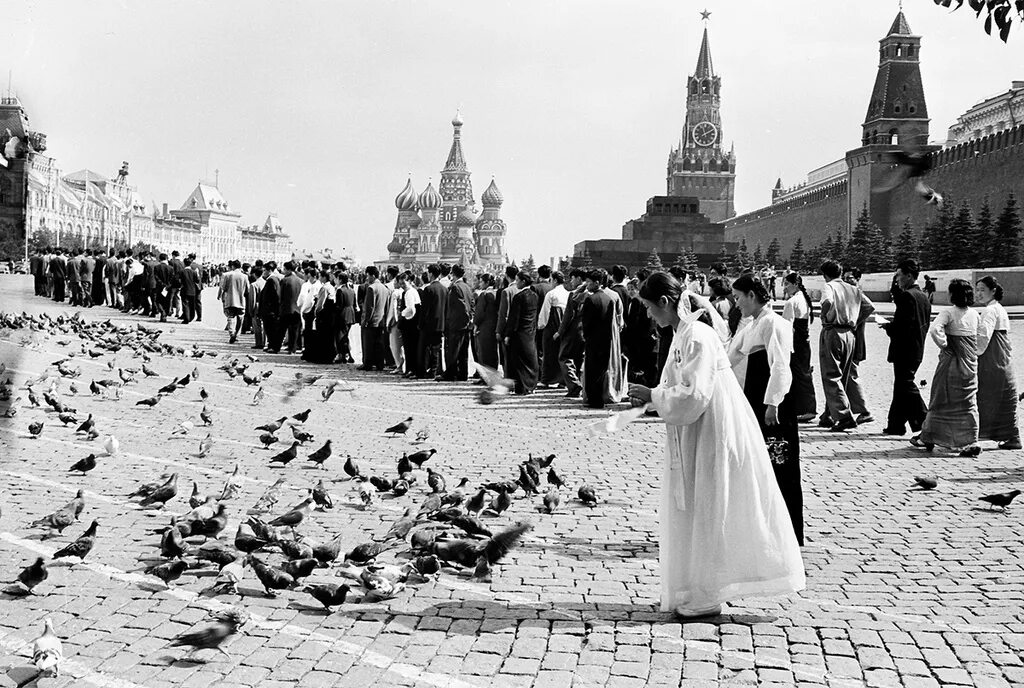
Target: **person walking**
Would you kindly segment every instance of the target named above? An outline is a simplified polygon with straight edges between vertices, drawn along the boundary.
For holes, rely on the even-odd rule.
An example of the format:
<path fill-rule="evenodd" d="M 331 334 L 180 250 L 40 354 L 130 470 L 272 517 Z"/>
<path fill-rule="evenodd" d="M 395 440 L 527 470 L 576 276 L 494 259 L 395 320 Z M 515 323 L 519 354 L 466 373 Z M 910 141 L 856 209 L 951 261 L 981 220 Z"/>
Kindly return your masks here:
<path fill-rule="evenodd" d="M 900 262 L 894 275 L 891 293 L 895 309 L 892 320 L 879 322 L 890 339 L 887 357 L 893 368 L 893 393 L 884 434 L 896 436 L 905 435 L 907 423 L 912 433 L 919 432 L 926 416 L 927 408 L 917 385 L 916 374 L 923 358 L 926 335 L 931 321 L 931 301 L 916 283 L 919 273 L 918 263 L 910 258 Z"/>
<path fill-rule="evenodd" d="M 813 320 L 813 303 L 803 284 L 802 278 L 798 273 L 790 272 L 783 279 L 783 289 L 787 299 L 783 309 L 782 317 L 791 323 L 793 334 L 793 350 L 789 361 L 793 380 L 791 390 L 793 402 L 793 410 L 798 422 L 810 422 L 816 417 L 816 396 L 812 377 L 811 354 L 812 356 L 809 334 L 809 325 Z"/>
<path fill-rule="evenodd" d="M 978 360 L 978 386 L 979 438 L 997 441 L 999 449 L 1022 449 L 1017 416 L 1017 409 L 1019 402 L 1009 334 L 1010 324 L 1008 315 L 1001 303 L 1003 296 L 1003 288 L 993 276 L 985 276 L 975 284 L 976 301 L 982 306 L 980 315 L 977 338 Z"/>
<path fill-rule="evenodd" d="M 228 262 L 229 271 L 222 276 L 218 292 L 218 298 L 222 303 L 224 314 L 227 320 L 225 329 L 229 334 L 229 343 L 235 343 L 242 324 L 242 318 L 244 314 L 245 294 L 248 284 L 248 280 L 240 270 L 241 264 L 239 260 L 232 260 Z"/>
<path fill-rule="evenodd" d="M 870 311 L 863 303 L 863 294 L 859 288 L 843 282 L 841 266 L 829 259 L 821 265 L 821 274 L 827 279 L 822 291 L 820 308 L 822 329 L 819 339 L 819 365 L 826 405 L 826 409 L 818 425 L 836 432 L 857 428 L 857 422 L 852 412 L 846 390 L 856 342 L 855 330 Z"/>
<path fill-rule="evenodd" d="M 980 321 L 979 312 L 971 308 L 974 303 L 974 292 L 970 283 L 962 279 L 951 279 L 948 289 L 951 306 L 940 313 L 929 329 L 929 335 L 939 349 L 939 361 L 932 381 L 929 408 L 920 433 L 911 439 L 912 445 L 930 450 L 936 445 L 960 450 L 960 456 L 973 457 L 981 454 L 981 447 L 977 443 L 979 435 L 977 335 Z"/>
<path fill-rule="evenodd" d="M 511 301 L 506 322 L 504 343 L 508 354 L 506 376 L 514 381 L 514 390 L 517 395 L 533 394 L 538 381 L 539 365 L 536 348 L 536 328 L 539 306 L 539 296 L 531 287 L 533 279 L 531 274 L 521 269 L 517 276 L 517 289 Z"/>
<path fill-rule="evenodd" d="M 719 333 L 698 320 L 702 311 L 690 312 L 681 283 L 665 272 L 654 272 L 640 285 L 640 297 L 659 327 L 673 327 L 674 335 L 657 388 L 631 383 L 628 394 L 634 406 L 651 404 L 665 422 L 666 435 L 659 515 L 659 561 L 661 584 L 660 609 L 687 619 L 721 614 L 723 604 L 746 597 L 788 594 L 805 588 L 805 574 L 798 543 L 783 499 L 771 469 L 771 461 L 756 417 L 732 371 Z"/>
<path fill-rule="evenodd" d="M 475 295 L 466 281 L 464 268 L 460 263 L 452 266 L 451 273 L 453 280 L 448 288 L 445 330 L 445 374 L 437 376 L 437 380 L 456 381 L 468 381 L 468 361 L 471 335 L 473 324 Z"/>

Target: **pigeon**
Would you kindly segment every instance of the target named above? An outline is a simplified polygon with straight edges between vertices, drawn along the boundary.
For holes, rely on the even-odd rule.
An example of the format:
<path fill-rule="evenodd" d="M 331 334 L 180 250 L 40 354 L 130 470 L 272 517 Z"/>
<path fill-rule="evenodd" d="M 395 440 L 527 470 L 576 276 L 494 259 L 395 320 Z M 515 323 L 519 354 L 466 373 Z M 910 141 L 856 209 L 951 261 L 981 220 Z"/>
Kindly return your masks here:
<path fill-rule="evenodd" d="M 300 423 L 305 423 L 308 419 L 312 409 L 307 409 L 304 411 L 293 415 L 292 418 Z"/>
<path fill-rule="evenodd" d="M 324 462 L 332 455 L 331 442 L 329 438 L 322 447 L 311 454 L 307 458 L 307 460 L 315 462 L 322 468 L 324 468 Z"/>
<path fill-rule="evenodd" d="M 208 433 L 200 442 L 198 454 L 199 458 L 204 458 L 209 454 L 213 446 L 213 442 L 212 433 Z"/>
<path fill-rule="evenodd" d="M 65 427 L 70 424 L 78 422 L 74 414 L 70 413 L 58 413 L 58 419 Z"/>
<path fill-rule="evenodd" d="M 561 488 L 567 485 L 565 481 L 557 472 L 553 466 L 548 468 L 547 478 L 547 482 L 557 488 Z"/>
<path fill-rule="evenodd" d="M 225 612 L 218 612 L 217 617 L 217 622 L 199 630 L 181 634 L 170 641 L 169 646 L 187 646 L 192 648 L 186 656 L 190 657 L 203 649 L 211 649 L 230 657 L 220 646 L 240 628 L 247 620 L 245 613 L 230 609 Z"/>
<path fill-rule="evenodd" d="M 269 522 L 269 526 L 286 526 L 292 529 L 293 533 L 296 526 L 302 523 L 309 512 L 312 501 L 312 497 L 306 497 L 301 503 L 291 510 Z"/>
<path fill-rule="evenodd" d="M 89 414 L 86 420 L 81 423 L 76 430 L 76 434 L 84 432 L 84 433 L 88 433 L 95 425 L 92 414 Z"/>
<path fill-rule="evenodd" d="M 247 533 L 245 525 L 240 523 L 236 531 L 234 542 L 235 547 L 240 551 L 246 553 L 252 553 L 266 546 L 269 541 Z"/>
<path fill-rule="evenodd" d="M 263 586 L 268 597 L 276 597 L 275 590 L 280 590 L 291 588 L 295 582 L 293 577 L 284 571 L 269 566 L 251 554 L 247 556 L 246 561 L 252 568 L 257 577 Z"/>
<path fill-rule="evenodd" d="M 193 481 L 193 487 L 192 492 L 188 500 L 189 506 L 194 509 L 198 507 L 205 502 L 205 498 L 200 495 L 197 481 Z"/>
<path fill-rule="evenodd" d="M 396 436 L 400 434 L 404 435 L 408 431 L 411 426 L 414 418 L 410 416 L 403 421 L 386 429 L 385 434 L 391 434 L 392 437 Z"/>
<path fill-rule="evenodd" d="M 325 543 L 316 545 L 312 549 L 312 555 L 321 565 L 326 566 L 337 560 L 341 550 L 341 542 L 343 535 L 339 534 L 334 538 Z"/>
<path fill-rule="evenodd" d="M 32 438 L 38 438 L 41 434 L 43 430 L 44 424 L 41 422 L 34 422 L 29 424 L 28 429 L 29 433 Z"/>
<path fill-rule="evenodd" d="M 252 405 L 258 405 L 264 400 L 265 396 L 264 387 L 260 386 L 255 393 L 252 401 Z"/>
<path fill-rule="evenodd" d="M 92 395 L 95 396 L 101 395 L 102 391 L 101 387 L 97 384 L 95 380 L 91 380 L 89 389 Z"/>
<path fill-rule="evenodd" d="M 385 492 L 389 491 L 394 487 L 395 481 L 385 478 L 377 476 L 370 476 L 369 479 L 370 484 L 374 486 L 379 492 Z"/>
<path fill-rule="evenodd" d="M 187 546 L 180 530 L 177 526 L 177 518 L 172 516 L 171 525 L 161 536 L 160 548 L 162 556 L 166 558 L 180 558 L 187 550 Z"/>
<path fill-rule="evenodd" d="M 218 538 L 220 534 L 227 526 L 226 504 L 219 504 L 216 513 L 213 517 L 202 520 L 194 521 L 192 525 L 193 529 L 193 534 L 203 535 L 208 538 Z"/>
<path fill-rule="evenodd" d="M 938 484 L 938 479 L 934 476 L 915 476 L 914 481 L 916 485 L 924 490 L 931 490 L 936 488 Z"/>
<path fill-rule="evenodd" d="M 145 569 L 145 573 L 159 578 L 170 587 L 170 583 L 179 578 L 188 567 L 187 563 L 181 559 L 175 559 L 172 561 L 153 565 Z"/>
<path fill-rule="evenodd" d="M 237 584 L 244 578 L 243 557 L 236 557 L 231 563 L 227 564 L 221 568 L 213 585 L 203 591 L 202 594 L 238 594 Z"/>
<path fill-rule="evenodd" d="M 465 499 L 464 489 L 470 480 L 464 476 L 455 489 L 446 493 L 442 498 L 442 503 L 447 506 L 460 506 Z"/>
<path fill-rule="evenodd" d="M 504 530 L 485 540 L 467 538 L 445 541 L 434 542 L 433 551 L 442 561 L 459 565 L 466 568 L 478 566 L 481 559 L 485 561 L 487 565 L 492 565 L 502 559 L 533 526 L 528 522 L 520 522 Z"/>
<path fill-rule="evenodd" d="M 444 477 L 441 473 L 429 468 L 427 470 L 428 474 L 427 483 L 433 494 L 444 493 L 446 490 L 446 481 Z"/>
<path fill-rule="evenodd" d="M 466 503 L 466 512 L 477 514 L 484 508 L 487 492 L 485 488 L 480 488 L 476 494 Z"/>
<path fill-rule="evenodd" d="M 209 412 L 205 405 L 204 406 L 200 413 L 200 417 L 204 425 L 208 426 L 213 424 L 213 418 L 212 413 Z"/>
<path fill-rule="evenodd" d="M 111 434 L 104 439 L 104 449 L 109 456 L 115 456 L 119 452 L 120 444 L 116 437 Z"/>
<path fill-rule="evenodd" d="M 497 495 L 491 501 L 488 507 L 489 511 L 496 515 L 502 513 L 510 507 L 512 503 L 512 499 L 509 492 L 503 491 L 499 491 Z"/>
<path fill-rule="evenodd" d="M 280 569 L 292 577 L 298 583 L 303 579 L 310 575 L 318 565 L 319 561 L 315 558 L 305 558 L 285 561 L 280 565 Z"/>
<path fill-rule="evenodd" d="M 241 489 L 241 485 L 239 477 L 239 464 L 236 463 L 233 471 L 226 481 L 219 496 L 218 500 L 227 500 L 235 497 Z"/>
<path fill-rule="evenodd" d="M 186 420 L 178 424 L 171 432 L 171 436 L 184 436 L 190 434 L 196 425 L 190 421 Z"/>
<path fill-rule="evenodd" d="M 274 456 L 270 460 L 271 463 L 279 463 L 283 465 L 286 465 L 297 457 L 297 449 L 300 443 L 295 440 L 289 448 Z"/>
<path fill-rule="evenodd" d="M 150 368 L 144 363 L 142 365 L 142 371 L 146 377 L 159 377 L 159 373 Z"/>
<path fill-rule="evenodd" d="M 177 494 L 177 487 L 178 473 L 173 473 L 167 483 L 159 487 L 139 502 L 143 506 L 147 506 L 159 503 L 162 507 Z"/>
<path fill-rule="evenodd" d="M 430 449 L 428 450 L 421 450 L 408 455 L 407 457 L 409 461 L 415 464 L 417 468 L 421 468 L 423 463 L 435 455 L 437 451 L 436 449 Z"/>
<path fill-rule="evenodd" d="M 993 494 L 980 497 L 979 500 L 987 502 L 990 506 L 989 508 L 995 507 L 999 507 L 1004 511 L 1017 496 L 1021 494 L 1021 490 L 1015 490 L 1017 489 L 1008 492 Z"/>
<path fill-rule="evenodd" d="M 198 561 L 205 561 L 215 564 L 219 569 L 235 561 L 237 554 L 234 549 L 216 541 L 206 543 L 196 552 Z"/>
<path fill-rule="evenodd" d="M 365 564 L 370 562 L 386 550 L 385 545 L 375 542 L 368 542 L 355 546 L 345 557 L 345 561 L 350 561 L 356 564 Z"/>
<path fill-rule="evenodd" d="M 400 479 L 395 482 L 392 488 L 392 492 L 395 496 L 400 497 L 408 493 L 410 487 L 410 483 L 404 479 Z"/>
<path fill-rule="evenodd" d="M 276 421 L 270 422 L 260 426 L 256 427 L 255 430 L 260 430 L 265 431 L 269 433 L 275 433 L 282 427 L 284 423 L 287 419 L 287 416 L 285 416 Z"/>
<path fill-rule="evenodd" d="M 68 470 L 71 471 L 78 471 L 84 474 L 92 470 L 96 467 L 96 454 L 89 454 L 88 456 L 75 462 Z"/>
<path fill-rule="evenodd" d="M 543 499 L 544 509 L 548 514 L 553 513 L 558 507 L 560 503 L 560 496 L 556 486 L 551 486 L 548 490 Z"/>
<path fill-rule="evenodd" d="M 42 675 L 56 677 L 59 673 L 59 665 L 63 659 L 63 652 L 61 640 L 54 631 L 51 619 L 47 618 L 44 621 L 44 631 L 33 643 L 32 661 Z"/>
<path fill-rule="evenodd" d="M 158 394 L 170 394 L 176 391 L 178 387 L 176 381 L 173 381 L 158 389 Z"/>
<path fill-rule="evenodd" d="M 265 449 L 269 449 L 270 445 L 271 445 L 279 441 L 279 438 L 271 432 L 265 432 L 260 435 L 259 440 Z"/>
<path fill-rule="evenodd" d="M 129 498 L 138 497 L 146 497 L 153 493 L 155 490 L 164 485 L 169 481 L 171 474 L 167 473 L 161 475 L 158 481 L 142 484 L 134 491 L 128 495 Z"/>
<path fill-rule="evenodd" d="M 359 487 L 359 497 L 364 510 L 372 505 L 374 500 L 373 495 L 374 493 L 367 488 L 365 484 L 361 484 Z"/>
<path fill-rule="evenodd" d="M 350 456 L 348 456 L 345 461 L 343 467 L 344 472 L 352 479 L 365 479 L 362 475 L 359 467 L 355 460 Z"/>
<path fill-rule="evenodd" d="M 597 495 L 595 489 L 589 485 L 585 484 L 580 486 L 577 493 L 578 497 L 583 504 L 589 507 L 595 507 L 598 501 Z"/>
<path fill-rule="evenodd" d="M 429 437 L 430 433 L 429 428 L 425 428 L 418 431 L 417 430 L 415 442 L 420 443 L 425 442 Z"/>
<path fill-rule="evenodd" d="M 333 500 L 323 483 L 323 479 L 320 479 L 312 491 L 312 497 L 315 504 L 322 509 L 329 509 L 333 508 Z"/>
<path fill-rule="evenodd" d="M 135 405 L 143 405 L 151 408 L 157 404 L 159 400 L 159 396 L 155 396 L 137 401 Z"/>
<path fill-rule="evenodd" d="M 88 529 L 76 540 L 53 554 L 54 559 L 69 557 L 77 557 L 81 561 L 87 556 L 94 546 L 95 542 L 98 525 L 98 521 L 93 520 Z"/>
<path fill-rule="evenodd" d="M 308 585 L 302 590 L 311 596 L 323 605 L 327 612 L 333 613 L 333 607 L 342 605 L 345 601 L 350 588 L 345 584 L 340 585 L 336 584 L 326 583 L 327 584 Z"/>
<path fill-rule="evenodd" d="M 285 478 L 281 477 L 270 487 L 261 496 L 254 505 L 248 512 L 250 514 L 260 514 L 265 513 L 275 506 L 279 498 L 279 496 L 285 482 Z"/>
<path fill-rule="evenodd" d="M 201 388 L 199 391 L 199 395 L 201 399 L 201 400 L 206 401 L 209 397 L 209 393 L 204 389 L 206 388 Z"/>
<path fill-rule="evenodd" d="M 477 362 L 476 367 L 481 379 L 484 383 L 484 388 L 480 390 L 478 397 L 479 402 L 484 405 L 491 405 L 501 397 L 506 396 L 514 389 L 514 381 L 502 377 L 497 370 L 482 365 Z"/>
<path fill-rule="evenodd" d="M 43 557 L 37 557 L 36 561 L 22 570 L 18 575 L 17 582 L 30 594 L 34 594 L 34 588 L 47 579 L 49 574 Z"/>

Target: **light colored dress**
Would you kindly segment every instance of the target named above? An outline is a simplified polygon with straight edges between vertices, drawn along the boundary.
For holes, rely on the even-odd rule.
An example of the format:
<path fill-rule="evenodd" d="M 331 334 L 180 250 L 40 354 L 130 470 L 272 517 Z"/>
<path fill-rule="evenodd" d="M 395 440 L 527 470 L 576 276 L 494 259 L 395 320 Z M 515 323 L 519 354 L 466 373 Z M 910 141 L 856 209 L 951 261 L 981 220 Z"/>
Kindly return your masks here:
<path fill-rule="evenodd" d="M 660 513 L 661 610 L 696 613 L 742 597 L 791 593 L 805 588 L 805 572 L 792 523 L 774 475 L 765 442 L 754 414 L 732 371 L 718 332 L 696 320 L 700 313 L 684 313 L 673 338 L 658 388 L 652 389 L 652 404 L 666 424 L 667 441 Z"/>
<path fill-rule="evenodd" d="M 932 382 L 929 408 L 920 435 L 920 441 L 951 448 L 961 448 L 973 445 L 978 441 L 979 419 L 977 400 L 978 384 L 978 361 L 976 341 L 980 318 L 977 310 L 952 306 L 939 314 L 929 329 L 929 334 L 940 350 L 938 363 Z"/>

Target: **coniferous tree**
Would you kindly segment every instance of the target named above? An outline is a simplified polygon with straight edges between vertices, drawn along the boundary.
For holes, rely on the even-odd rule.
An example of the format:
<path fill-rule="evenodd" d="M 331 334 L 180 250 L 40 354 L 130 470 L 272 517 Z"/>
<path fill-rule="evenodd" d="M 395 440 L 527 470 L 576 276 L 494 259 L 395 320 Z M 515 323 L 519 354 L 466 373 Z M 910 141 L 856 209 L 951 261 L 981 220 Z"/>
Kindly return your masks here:
<path fill-rule="evenodd" d="M 663 269 L 663 265 L 659 255 L 656 249 L 652 249 L 648 257 L 646 264 L 647 268 L 653 271 L 661 270 Z"/>
<path fill-rule="evenodd" d="M 872 221 L 865 206 L 858 217 L 856 224 L 852 232 L 849 244 L 841 262 L 847 266 L 860 268 L 864 272 L 874 272 L 891 269 L 891 258 L 890 254 L 889 243 L 881 229 Z"/>
<path fill-rule="evenodd" d="M 764 257 L 761 245 L 762 244 L 758 243 L 755 248 L 752 258 L 754 267 L 759 267 L 763 265 L 764 261 Z"/>
<path fill-rule="evenodd" d="M 992 265 L 998 256 L 998 250 L 995 239 L 995 228 L 988 196 L 986 195 L 983 200 L 975 225 L 975 240 L 977 244 L 975 248 L 975 267 L 986 267 Z"/>
<path fill-rule="evenodd" d="M 520 268 L 521 270 L 526 272 L 535 277 L 536 277 L 536 266 L 535 259 L 531 253 L 526 260 L 521 263 Z"/>
<path fill-rule="evenodd" d="M 750 265 L 750 261 L 745 236 L 741 241 L 733 258 L 731 267 L 734 274 L 740 274 Z"/>
<path fill-rule="evenodd" d="M 774 237 L 769 244 L 765 254 L 765 260 L 769 266 L 776 266 L 780 260 L 780 243 L 778 237 Z"/>
<path fill-rule="evenodd" d="M 951 215 L 946 237 L 943 245 L 945 267 L 952 268 L 958 268 L 971 267 L 974 263 L 974 223 L 970 206 L 966 201 L 961 201 Z"/>
<path fill-rule="evenodd" d="M 802 271 L 804 263 L 805 253 L 803 245 L 802 236 L 798 236 L 797 239 L 792 248 L 789 259 L 789 264 L 791 268 L 798 271 Z"/>
<path fill-rule="evenodd" d="M 919 260 L 919 253 L 917 241 L 913 226 L 908 216 L 905 221 L 901 230 L 893 246 L 893 262 L 897 263 L 903 260 L 908 259 Z"/>
<path fill-rule="evenodd" d="M 935 220 L 927 225 L 922 240 L 921 254 L 924 265 L 931 269 L 947 269 L 952 267 L 958 247 L 952 243 L 950 229 L 953 223 L 953 205 L 947 196 L 947 200 L 942 206 Z"/>
<path fill-rule="evenodd" d="M 1007 202 L 996 221 L 995 227 L 996 247 L 1000 255 L 1000 266 L 1019 265 L 1020 239 L 1021 221 L 1015 196 L 1011 191 L 1008 197 Z"/>

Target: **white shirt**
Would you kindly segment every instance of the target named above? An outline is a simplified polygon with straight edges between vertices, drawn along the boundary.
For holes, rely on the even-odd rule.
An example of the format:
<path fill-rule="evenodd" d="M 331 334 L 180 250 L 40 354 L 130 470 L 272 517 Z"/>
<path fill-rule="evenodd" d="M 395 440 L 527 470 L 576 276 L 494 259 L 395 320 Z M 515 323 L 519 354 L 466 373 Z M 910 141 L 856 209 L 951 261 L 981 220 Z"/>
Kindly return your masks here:
<path fill-rule="evenodd" d="M 545 329 L 550 315 L 551 308 L 559 307 L 564 311 L 568 301 L 569 293 L 562 284 L 557 284 L 554 288 L 548 291 L 545 297 L 538 316 L 538 329 Z"/>
<path fill-rule="evenodd" d="M 859 287 L 852 286 L 838 279 L 834 279 L 825 283 L 822 289 L 821 304 L 831 303 L 831 309 L 822 308 L 822 321 L 832 325 L 855 327 L 859 318 L 860 313 L 862 292 Z M 828 310 L 828 318 L 824 317 Z"/>
<path fill-rule="evenodd" d="M 947 347 L 947 335 L 962 336 L 976 336 L 979 328 L 980 317 L 978 311 L 970 308 L 961 308 L 952 306 L 940 312 L 929 328 L 929 334 L 940 350 Z"/>
<path fill-rule="evenodd" d="M 1008 315 L 1002 304 L 994 300 L 980 309 L 980 319 L 977 334 L 977 350 L 979 357 L 986 351 L 995 331 L 1002 331 L 1008 334 L 1010 327 Z"/>
<path fill-rule="evenodd" d="M 791 322 L 796 319 L 808 319 L 809 315 L 809 306 L 807 300 L 802 292 L 797 292 L 786 301 L 783 310 L 782 317 Z"/>
<path fill-rule="evenodd" d="M 791 324 L 776 313 L 766 304 L 756 317 L 740 324 L 729 346 L 729 358 L 742 388 L 745 381 L 747 356 L 762 349 L 766 350 L 770 371 L 770 376 L 763 402 L 768 405 L 779 406 L 788 392 L 792 382 L 792 375 L 790 365 L 793 337 Z"/>
<path fill-rule="evenodd" d="M 310 311 L 313 307 L 315 303 L 315 296 L 319 289 L 319 281 L 315 285 L 306 280 L 302 286 L 297 301 L 297 306 L 300 312 L 304 314 Z"/>
<path fill-rule="evenodd" d="M 416 313 L 416 308 L 422 303 L 417 289 L 411 286 L 407 285 L 404 290 L 403 297 L 405 306 L 400 315 L 402 319 L 410 319 L 414 317 Z"/>

